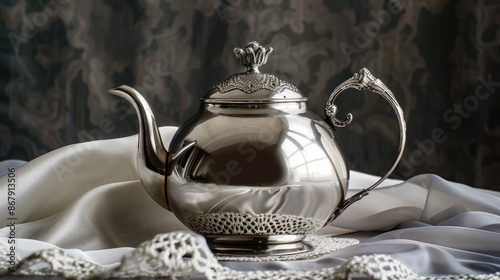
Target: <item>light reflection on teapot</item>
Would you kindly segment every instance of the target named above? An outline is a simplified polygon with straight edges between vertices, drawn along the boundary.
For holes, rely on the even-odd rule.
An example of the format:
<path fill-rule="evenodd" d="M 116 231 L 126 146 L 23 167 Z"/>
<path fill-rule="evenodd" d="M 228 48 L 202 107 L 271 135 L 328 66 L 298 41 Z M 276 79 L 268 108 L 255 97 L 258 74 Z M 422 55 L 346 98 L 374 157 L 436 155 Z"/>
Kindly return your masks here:
<path fill-rule="evenodd" d="M 240 254 L 286 254 L 311 250 L 310 245 L 299 242 L 306 236 L 331 222 L 354 202 L 362 198 L 389 176 L 401 158 L 406 140 L 406 128 L 402 110 L 391 91 L 379 80 L 375 78 L 364 68 L 333 91 L 325 107 L 326 121 L 322 119 L 307 109 L 307 98 L 294 86 L 270 74 L 260 73 L 259 67 L 265 64 L 273 48 L 264 48 L 252 41 L 243 49 L 237 48 L 233 51 L 247 71 L 233 75 L 210 89 L 201 100 L 200 108 L 179 127 L 167 150 L 163 144 L 152 112 L 144 98 L 134 89 L 125 85 L 108 91 L 128 100 L 136 109 L 139 120 L 138 172 L 145 189 L 157 203 L 174 213 L 179 220 L 196 232 L 205 236 L 214 252 Z M 349 171 L 334 132 L 335 127 L 344 127 L 352 121 L 351 113 L 342 121 L 336 118 L 337 108 L 334 104 L 336 97 L 346 88 L 368 89 L 384 97 L 396 112 L 400 128 L 400 139 L 398 157 L 386 175 L 371 186 L 346 199 Z"/>

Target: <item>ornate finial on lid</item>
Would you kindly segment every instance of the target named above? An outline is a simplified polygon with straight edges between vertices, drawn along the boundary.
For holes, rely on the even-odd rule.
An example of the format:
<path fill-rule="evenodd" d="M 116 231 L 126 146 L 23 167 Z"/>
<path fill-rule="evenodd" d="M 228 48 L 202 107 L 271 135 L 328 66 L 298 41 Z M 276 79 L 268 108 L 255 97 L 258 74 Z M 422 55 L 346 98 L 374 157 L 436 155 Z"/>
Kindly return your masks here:
<path fill-rule="evenodd" d="M 295 86 L 285 81 L 278 78 L 274 74 L 261 73 L 258 68 L 262 65 L 266 63 L 269 56 L 273 50 L 271 47 L 265 48 L 258 43 L 254 41 L 249 43 L 243 48 L 236 48 L 232 50 L 242 65 L 246 67 L 247 71 L 243 73 L 236 73 L 212 87 L 202 100 L 205 102 L 236 102 L 240 103 L 285 102 L 290 102 L 303 101 L 307 100 Z M 253 94 L 249 98 L 248 94 Z"/>
<path fill-rule="evenodd" d="M 252 41 L 246 45 L 244 49 L 238 48 L 234 48 L 233 52 L 239 60 L 241 64 L 247 68 L 247 73 L 253 72 L 260 73 L 258 67 L 266 63 L 269 56 L 273 50 L 271 47 L 265 48 L 261 46 L 258 42 Z"/>

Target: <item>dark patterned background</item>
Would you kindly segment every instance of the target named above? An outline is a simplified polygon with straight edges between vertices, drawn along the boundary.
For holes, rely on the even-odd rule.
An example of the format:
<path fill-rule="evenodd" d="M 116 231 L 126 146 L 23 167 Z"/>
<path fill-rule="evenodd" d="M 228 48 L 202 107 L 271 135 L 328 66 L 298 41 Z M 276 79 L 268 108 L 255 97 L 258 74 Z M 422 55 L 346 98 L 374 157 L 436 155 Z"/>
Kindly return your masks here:
<path fill-rule="evenodd" d="M 0 160 L 11 158 L 28 160 L 68 144 L 92 140 L 127 136 L 137 132 L 136 116 L 127 103 L 106 93 L 108 89 L 125 83 L 139 89 L 151 104 L 160 125 L 178 125 L 197 109 L 199 98 L 214 84 L 241 70 L 231 50 L 253 40 L 275 49 L 263 71 L 271 73 L 298 86 L 310 99 L 309 108 L 323 117 L 324 104 L 334 87 L 363 67 L 367 68 L 394 92 L 404 110 L 408 128 L 408 144 L 403 158 L 392 178 L 406 178 L 423 173 L 435 173 L 445 178 L 478 187 L 500 190 L 500 68 L 500 4 L 493 0 L 465 1 L 326 1 L 233 0 L 179 1 L 84 1 L 52 0 L 48 1 L 2 1 L 0 5 L 1 22 L 0 59 L 1 66 L 0 89 Z M 392 162 L 398 142 L 397 122 L 390 107 L 377 94 L 345 92 L 339 99 L 340 116 L 352 112 L 355 120 L 347 129 L 338 129 L 351 169 L 382 175 Z"/>

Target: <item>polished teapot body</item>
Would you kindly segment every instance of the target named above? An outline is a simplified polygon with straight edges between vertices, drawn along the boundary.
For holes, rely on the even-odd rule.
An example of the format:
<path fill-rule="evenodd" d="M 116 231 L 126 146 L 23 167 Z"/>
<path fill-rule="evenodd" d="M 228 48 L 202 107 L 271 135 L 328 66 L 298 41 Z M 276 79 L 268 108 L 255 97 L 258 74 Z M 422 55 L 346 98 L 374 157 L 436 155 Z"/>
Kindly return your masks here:
<path fill-rule="evenodd" d="M 348 169 L 331 127 L 316 115 L 308 111 L 305 101 L 293 101 L 288 103 L 240 104 L 225 104 L 203 103 L 197 113 L 182 125 L 171 141 L 170 150 L 174 152 L 180 150 L 187 142 L 196 141 L 196 145 L 188 151 L 174 164 L 167 182 L 167 193 L 168 203 L 175 215 L 189 227 L 199 233 L 215 238 L 222 234 L 285 234 L 304 235 L 315 231 L 323 226 L 328 221 L 335 209 L 344 199 L 348 181 Z M 282 226 L 263 230 L 249 226 L 254 219 L 272 219 L 282 219 Z M 226 223 L 224 227 L 217 229 L 211 225 L 222 221 Z M 234 224 L 224 221 L 234 217 L 239 222 Z M 248 225 L 244 229 L 240 222 L 244 222 Z"/>
<path fill-rule="evenodd" d="M 150 108 L 142 96 L 132 88 L 123 86 L 110 90 L 113 94 L 121 96 L 133 104 L 138 114 L 140 130 L 139 135 L 138 172 L 145 188 L 154 200 L 175 214 L 186 226 L 215 243 L 242 244 L 276 244 L 297 242 L 334 220 L 344 209 L 367 194 L 391 173 L 401 157 L 405 141 L 406 128 L 401 109 L 390 90 L 364 69 L 337 87 L 331 95 L 325 107 L 326 121 L 307 109 L 307 98 L 294 86 L 270 74 L 260 73 L 258 68 L 266 62 L 273 48 L 264 48 L 252 41 L 243 49 L 236 48 L 234 52 L 247 71 L 233 75 L 210 89 L 200 101 L 199 110 L 182 124 L 173 137 L 167 150 L 163 144 Z M 338 94 L 347 88 L 368 89 L 381 95 L 390 103 L 397 115 L 401 130 L 400 137 L 399 155 L 389 172 L 373 185 L 346 199 L 349 174 L 344 156 L 334 133 L 334 128 L 348 125 L 353 118 L 349 113 L 344 121 L 336 119 L 337 108 L 333 103 Z"/>

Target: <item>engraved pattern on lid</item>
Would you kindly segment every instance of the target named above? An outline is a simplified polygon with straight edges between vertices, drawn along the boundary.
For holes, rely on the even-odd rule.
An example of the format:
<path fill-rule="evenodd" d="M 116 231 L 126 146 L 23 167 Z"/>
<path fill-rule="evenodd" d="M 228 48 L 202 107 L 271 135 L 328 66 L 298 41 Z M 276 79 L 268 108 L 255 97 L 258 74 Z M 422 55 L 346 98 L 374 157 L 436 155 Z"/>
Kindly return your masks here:
<path fill-rule="evenodd" d="M 236 89 L 240 90 L 248 94 L 252 93 L 258 90 L 265 89 L 275 92 L 279 93 L 286 89 L 297 92 L 299 91 L 295 86 L 285 81 L 281 80 L 275 76 L 271 74 L 255 73 L 245 73 L 243 74 L 237 74 L 233 75 L 224 81 L 216 85 L 217 89 L 222 93 L 224 93 Z"/>

